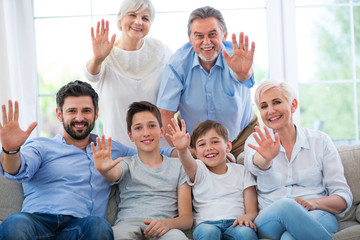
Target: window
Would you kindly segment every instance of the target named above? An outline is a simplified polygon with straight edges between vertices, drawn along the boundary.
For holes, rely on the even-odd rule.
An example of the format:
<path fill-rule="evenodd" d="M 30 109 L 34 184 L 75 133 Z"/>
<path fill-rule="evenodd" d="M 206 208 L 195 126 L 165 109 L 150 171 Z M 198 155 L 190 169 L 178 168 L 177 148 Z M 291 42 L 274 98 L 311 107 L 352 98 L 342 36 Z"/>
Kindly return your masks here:
<path fill-rule="evenodd" d="M 229 32 L 228 41 L 232 33 L 245 32 L 256 45 L 254 64 L 255 78 L 257 84 L 267 78 L 289 81 L 299 94 L 300 107 L 297 111 L 295 121 L 305 127 L 321 130 L 329 134 L 336 144 L 346 144 L 359 143 L 360 59 L 360 0 L 256 0 L 248 1 L 226 0 L 186 0 L 180 1 L 152 0 L 157 12 L 149 36 L 162 40 L 174 51 L 188 41 L 186 25 L 190 12 L 198 7 L 208 5 L 218 8 L 223 13 Z M 82 67 L 92 54 L 90 35 L 90 26 L 96 26 L 97 21 L 103 18 L 109 20 L 111 34 L 120 34 L 116 22 L 116 15 L 122 1 L 110 0 L 79 0 L 75 1 L 65 0 L 33 0 L 35 21 L 37 60 L 39 76 L 40 127 L 42 136 L 52 136 L 62 129 L 55 117 L 55 93 L 64 83 L 77 79 L 84 80 Z M 101 116 L 99 117 L 97 131 L 101 134 Z"/>

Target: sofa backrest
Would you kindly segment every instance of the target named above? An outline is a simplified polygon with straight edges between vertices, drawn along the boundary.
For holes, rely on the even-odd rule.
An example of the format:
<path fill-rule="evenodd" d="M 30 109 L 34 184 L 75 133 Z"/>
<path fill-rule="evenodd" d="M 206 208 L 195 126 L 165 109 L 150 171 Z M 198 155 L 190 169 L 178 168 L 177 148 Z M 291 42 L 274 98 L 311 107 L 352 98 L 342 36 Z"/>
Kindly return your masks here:
<path fill-rule="evenodd" d="M 16 182 L 5 179 L 1 174 L 0 177 L 0 222 L 1 222 L 9 215 L 13 213 L 21 211 L 22 203 L 24 198 L 22 186 L 21 184 Z"/>

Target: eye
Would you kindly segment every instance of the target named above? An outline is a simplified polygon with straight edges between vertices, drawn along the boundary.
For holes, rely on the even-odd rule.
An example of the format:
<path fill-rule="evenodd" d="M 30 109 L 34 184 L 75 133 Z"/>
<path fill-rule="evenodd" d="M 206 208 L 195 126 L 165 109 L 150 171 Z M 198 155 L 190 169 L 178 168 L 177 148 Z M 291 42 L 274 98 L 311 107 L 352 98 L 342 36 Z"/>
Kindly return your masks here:
<path fill-rule="evenodd" d="M 149 127 L 151 128 L 155 128 L 156 126 L 156 124 L 150 124 Z"/>
<path fill-rule="evenodd" d="M 138 16 L 134 13 L 130 13 L 129 16 L 131 17 L 135 17 Z"/>
<path fill-rule="evenodd" d="M 202 39 L 204 36 L 205 35 L 199 34 L 195 34 L 195 38 L 198 39 Z"/>
<path fill-rule="evenodd" d="M 268 107 L 266 106 L 268 105 L 264 104 L 259 107 L 262 109 L 266 109 Z"/>
<path fill-rule="evenodd" d="M 209 38 L 213 38 L 217 36 L 217 33 L 210 33 L 209 36 Z"/>
<path fill-rule="evenodd" d="M 281 101 L 277 100 L 275 101 L 274 102 L 275 106 L 276 105 L 281 103 Z"/>
<path fill-rule="evenodd" d="M 143 17 L 142 20 L 148 22 L 151 20 L 147 17 Z"/>
<path fill-rule="evenodd" d="M 138 126 L 133 129 L 135 130 L 140 130 L 141 128 L 142 127 Z"/>

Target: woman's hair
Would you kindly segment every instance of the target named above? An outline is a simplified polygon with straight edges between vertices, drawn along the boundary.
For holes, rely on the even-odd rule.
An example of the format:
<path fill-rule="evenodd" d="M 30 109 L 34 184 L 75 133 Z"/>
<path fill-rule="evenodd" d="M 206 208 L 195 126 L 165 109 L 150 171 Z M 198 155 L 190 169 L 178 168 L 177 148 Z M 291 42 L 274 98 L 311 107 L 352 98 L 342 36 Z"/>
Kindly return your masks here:
<path fill-rule="evenodd" d="M 188 36 L 192 35 L 191 34 L 191 26 L 193 21 L 197 19 L 204 19 L 212 17 L 216 18 L 218 21 L 222 32 L 224 35 L 227 31 L 227 28 L 222 13 L 218 10 L 209 6 L 205 6 L 205 7 L 198 8 L 193 11 L 192 12 L 189 17 L 188 22 Z"/>
<path fill-rule="evenodd" d="M 119 22 L 126 14 L 130 12 L 134 12 L 138 13 L 148 9 L 150 13 L 150 20 L 152 23 L 155 17 L 155 9 L 153 5 L 150 0 L 124 0 L 122 4 L 118 13 L 117 18 L 119 28 L 120 28 L 119 23 Z"/>
<path fill-rule="evenodd" d="M 260 97 L 267 91 L 271 89 L 278 89 L 282 91 L 285 97 L 288 101 L 290 103 L 296 98 L 296 94 L 292 87 L 291 87 L 289 83 L 285 82 L 282 82 L 274 80 L 266 80 L 259 85 L 255 92 L 254 100 L 258 108 L 260 108 Z"/>

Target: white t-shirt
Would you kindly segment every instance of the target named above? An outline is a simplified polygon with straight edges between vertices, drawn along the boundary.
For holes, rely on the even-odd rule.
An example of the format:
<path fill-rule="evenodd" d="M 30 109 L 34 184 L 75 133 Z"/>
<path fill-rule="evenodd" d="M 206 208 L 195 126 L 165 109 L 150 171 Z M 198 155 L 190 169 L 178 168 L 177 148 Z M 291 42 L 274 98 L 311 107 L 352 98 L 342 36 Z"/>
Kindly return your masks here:
<path fill-rule="evenodd" d="M 229 219 L 235 219 L 244 214 L 243 191 L 248 187 L 256 185 L 256 182 L 253 176 L 250 172 L 246 171 L 243 165 L 234 163 L 227 163 L 228 168 L 226 174 L 219 175 L 211 172 L 201 160 L 196 160 L 197 166 L 197 170 L 194 183 L 192 183 L 188 177 L 188 185 L 192 186 L 194 214 L 194 227 L 204 221 L 211 221 Z"/>
<path fill-rule="evenodd" d="M 107 138 L 110 137 L 128 146 L 135 147 L 135 144 L 131 142 L 127 134 L 126 115 L 129 106 L 132 102 L 139 101 L 149 101 L 155 105 L 160 82 L 160 76 L 166 63 L 167 63 L 172 53 L 170 49 L 160 41 L 152 38 L 144 38 L 143 46 L 139 50 L 133 51 L 126 51 L 114 46 L 108 57 L 103 62 L 100 73 L 96 75 L 91 75 L 88 71 L 85 64 L 84 71 L 84 75 L 89 81 L 98 83 L 97 88 L 99 95 L 100 112 L 102 113 L 104 126 L 104 133 Z M 160 142 L 160 147 L 167 147 L 168 145 L 164 137 Z"/>

